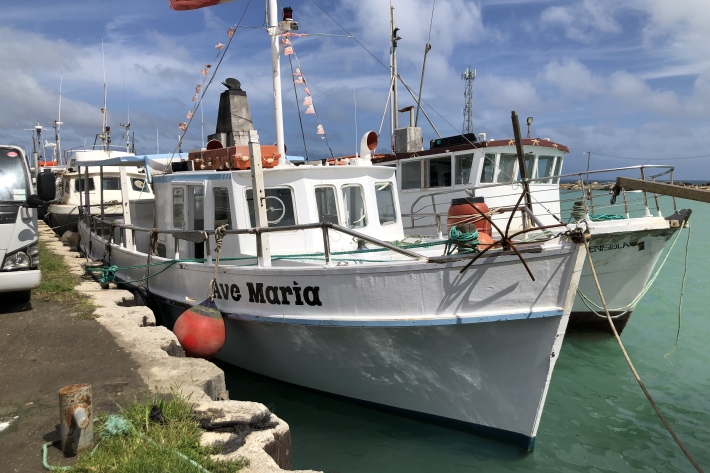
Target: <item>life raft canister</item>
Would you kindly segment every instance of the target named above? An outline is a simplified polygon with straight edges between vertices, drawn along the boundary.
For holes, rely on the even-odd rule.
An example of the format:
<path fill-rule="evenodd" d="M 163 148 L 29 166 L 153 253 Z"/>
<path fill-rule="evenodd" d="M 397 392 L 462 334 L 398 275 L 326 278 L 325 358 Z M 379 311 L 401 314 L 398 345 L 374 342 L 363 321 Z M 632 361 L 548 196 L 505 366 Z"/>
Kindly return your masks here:
<path fill-rule="evenodd" d="M 482 213 L 487 213 L 490 209 L 485 203 L 483 197 L 473 197 L 471 198 L 460 198 L 452 199 L 450 207 L 448 211 L 447 226 L 447 232 L 450 231 L 452 226 L 465 223 L 471 223 L 475 225 L 479 233 L 484 233 L 490 237 L 492 234 L 491 224 L 475 210 L 477 209 Z"/>

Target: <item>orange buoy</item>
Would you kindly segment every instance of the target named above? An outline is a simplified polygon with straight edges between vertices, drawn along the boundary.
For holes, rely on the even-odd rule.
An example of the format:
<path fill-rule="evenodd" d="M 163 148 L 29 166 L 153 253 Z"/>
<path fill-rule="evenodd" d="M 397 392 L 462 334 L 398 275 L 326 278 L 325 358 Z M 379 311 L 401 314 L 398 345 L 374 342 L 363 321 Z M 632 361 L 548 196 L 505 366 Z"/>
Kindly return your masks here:
<path fill-rule="evenodd" d="M 479 231 L 478 239 L 479 241 L 478 245 L 478 249 L 481 251 L 492 245 L 494 241 L 492 237 L 486 233 Z"/>
<path fill-rule="evenodd" d="M 201 303 L 191 307 L 181 314 L 174 325 L 173 330 L 187 356 L 208 359 L 214 357 L 224 345 L 226 334 L 224 321 L 221 313 L 212 300 L 208 299 Z"/>
<path fill-rule="evenodd" d="M 475 210 L 478 209 L 481 213 L 486 213 L 490 210 L 485 203 L 483 197 L 475 197 L 471 198 L 460 198 L 452 199 L 451 205 L 448 211 L 447 226 L 449 232 L 453 226 L 468 223 L 473 223 L 480 233 L 484 233 L 490 236 L 492 233 L 491 224 Z"/>

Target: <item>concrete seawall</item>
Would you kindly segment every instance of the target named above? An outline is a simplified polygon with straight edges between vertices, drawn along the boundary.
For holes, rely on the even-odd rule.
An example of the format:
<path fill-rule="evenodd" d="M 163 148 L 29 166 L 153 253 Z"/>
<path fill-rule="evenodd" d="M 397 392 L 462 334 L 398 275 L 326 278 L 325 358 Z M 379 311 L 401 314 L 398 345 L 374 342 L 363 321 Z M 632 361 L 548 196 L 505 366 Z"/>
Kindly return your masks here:
<path fill-rule="evenodd" d="M 278 472 L 291 469 L 291 436 L 288 424 L 270 412 L 264 405 L 254 402 L 229 400 L 223 371 L 207 360 L 186 357 L 175 335 L 165 327 L 156 326 L 154 313 L 135 298 L 130 291 L 117 289 L 102 289 L 98 282 L 85 280 L 75 288 L 79 293 L 90 297 L 96 306 L 97 321 L 115 337 L 116 341 L 139 365 L 139 374 L 152 392 L 167 393 L 176 391 L 192 400 L 196 404 L 195 411 L 204 418 L 203 426 L 206 430 L 202 438 L 203 445 L 222 445 L 222 453 L 214 458 L 231 459 L 242 457 L 249 459 L 250 465 L 241 472 Z M 85 258 L 61 240 L 41 221 L 39 227 L 40 238 L 51 251 L 62 256 L 73 274 L 83 275 Z"/>

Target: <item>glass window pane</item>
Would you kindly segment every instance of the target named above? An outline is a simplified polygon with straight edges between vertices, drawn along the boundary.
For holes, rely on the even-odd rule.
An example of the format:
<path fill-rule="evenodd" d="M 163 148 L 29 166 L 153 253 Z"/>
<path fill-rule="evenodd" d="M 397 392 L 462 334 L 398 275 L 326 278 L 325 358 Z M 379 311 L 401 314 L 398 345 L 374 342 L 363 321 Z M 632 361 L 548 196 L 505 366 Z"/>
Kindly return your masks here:
<path fill-rule="evenodd" d="M 537 177 L 542 178 L 549 177 L 553 174 L 554 156 L 540 156 L 538 159 L 537 173 Z M 550 183 L 550 180 L 541 180 L 540 183 Z"/>
<path fill-rule="evenodd" d="M 496 181 L 498 183 L 509 183 L 513 181 L 514 177 L 515 166 L 517 161 L 517 155 L 513 154 L 508 154 L 502 153 L 500 156 L 500 160 L 499 165 L 497 170 Z"/>
<path fill-rule="evenodd" d="M 473 154 L 468 154 L 466 155 L 460 155 L 456 156 L 456 177 L 455 184 L 469 184 L 471 169 L 473 161 Z"/>
<path fill-rule="evenodd" d="M 428 187 L 444 187 L 451 186 L 451 159 L 448 157 L 429 159 L 428 171 L 429 169 Z"/>
<path fill-rule="evenodd" d="M 78 177 L 75 181 L 75 190 L 79 192 L 81 192 L 85 191 L 85 177 L 82 176 L 80 180 Z M 89 191 L 94 191 L 95 189 L 94 178 L 90 176 L 89 181 Z"/>
<path fill-rule="evenodd" d="M 329 186 L 315 187 L 315 194 L 318 212 L 319 223 L 331 223 L 338 224 L 339 221 L 336 196 L 334 188 Z"/>
<path fill-rule="evenodd" d="M 120 178 L 118 177 L 104 177 L 103 180 L 103 190 L 120 190 Z"/>
<path fill-rule="evenodd" d="M 480 183 L 493 183 L 495 160 L 495 154 L 486 154 L 482 168 L 480 179 Z"/>
<path fill-rule="evenodd" d="M 269 227 L 279 227 L 292 225 L 296 224 L 295 214 L 292 191 L 290 188 L 267 188 L 265 191 L 265 199 L 267 219 Z M 247 204 L 249 211 L 251 226 L 256 227 L 256 221 L 254 212 L 253 197 L 252 189 L 247 189 L 246 194 Z"/>
<path fill-rule="evenodd" d="M 525 157 L 525 164 L 526 178 L 530 179 L 534 178 L 533 173 L 534 173 L 535 155 L 533 154 L 526 154 Z"/>
<path fill-rule="evenodd" d="M 363 190 L 360 185 L 346 185 L 342 187 L 343 204 L 345 211 L 345 225 L 349 228 L 362 228 L 368 225 Z"/>
<path fill-rule="evenodd" d="M 182 228 L 184 221 L 184 189 L 177 187 L 173 189 L 173 224 L 174 228 Z"/>
<path fill-rule="evenodd" d="M 136 178 L 131 178 L 131 184 L 134 191 L 143 192 L 149 192 L 149 189 L 147 187 L 144 179 Z"/>
<path fill-rule="evenodd" d="M 13 148 L 6 148 L 4 147 L 0 149 L 0 200 L 24 200 L 31 194 L 31 190 L 28 186 L 28 178 L 23 163 L 24 156 Z"/>
<path fill-rule="evenodd" d="M 193 196 L 194 208 L 193 207 L 194 230 L 204 230 L 204 187 L 192 187 Z"/>
<path fill-rule="evenodd" d="M 555 176 L 559 176 L 561 173 L 563 157 L 562 156 L 558 156 L 556 162 L 554 174 Z M 559 178 L 554 179 L 554 184 L 559 184 L 559 179 L 561 178 L 557 177 Z"/>
<path fill-rule="evenodd" d="M 228 188 L 218 187 L 213 187 L 214 207 L 214 224 L 215 228 L 227 224 L 229 229 L 233 229 L 232 225 L 229 192 Z"/>
<path fill-rule="evenodd" d="M 421 188 L 421 161 L 412 161 L 408 162 L 403 162 L 401 166 L 402 175 L 401 179 L 402 185 L 402 189 L 415 189 Z"/>
<path fill-rule="evenodd" d="M 378 210 L 379 221 L 381 225 L 393 223 L 397 220 L 396 216 L 393 189 L 391 183 L 387 182 L 380 182 L 375 184 L 376 198 Z"/>

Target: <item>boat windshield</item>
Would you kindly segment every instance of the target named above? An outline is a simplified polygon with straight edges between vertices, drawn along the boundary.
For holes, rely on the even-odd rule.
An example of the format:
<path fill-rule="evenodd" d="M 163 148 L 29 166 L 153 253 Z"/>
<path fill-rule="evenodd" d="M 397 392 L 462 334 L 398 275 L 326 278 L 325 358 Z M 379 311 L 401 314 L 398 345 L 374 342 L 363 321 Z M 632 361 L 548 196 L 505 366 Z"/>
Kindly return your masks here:
<path fill-rule="evenodd" d="M 29 184 L 29 178 L 23 160 L 22 154 L 13 148 L 8 148 L 0 147 L 0 201 L 25 201 L 30 193 Z"/>

